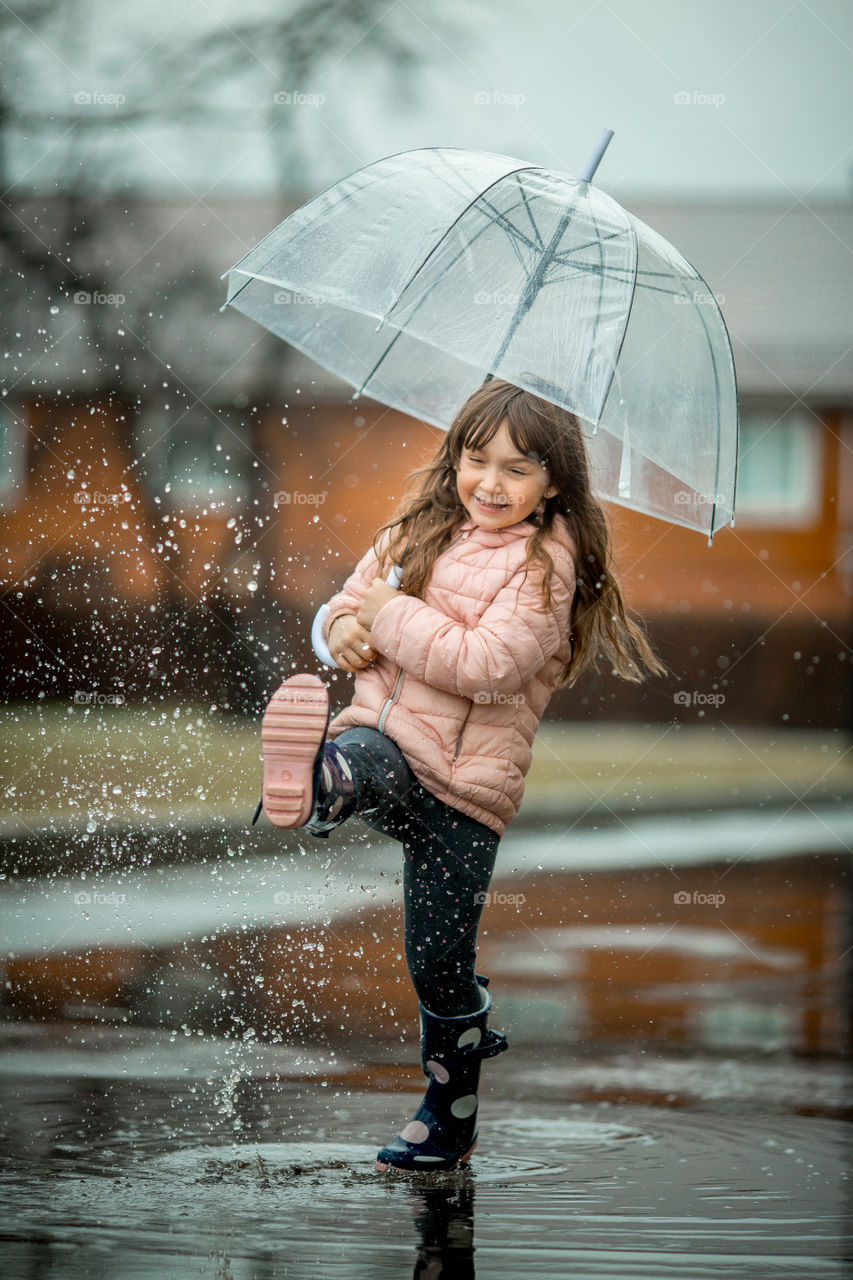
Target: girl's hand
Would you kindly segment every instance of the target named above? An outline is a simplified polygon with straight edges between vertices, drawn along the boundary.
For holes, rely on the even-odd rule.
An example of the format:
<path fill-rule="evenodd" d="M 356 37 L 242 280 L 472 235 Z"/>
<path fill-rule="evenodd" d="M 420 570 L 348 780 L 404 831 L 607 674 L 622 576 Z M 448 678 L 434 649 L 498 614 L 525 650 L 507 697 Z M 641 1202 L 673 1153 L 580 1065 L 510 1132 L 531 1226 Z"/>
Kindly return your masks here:
<path fill-rule="evenodd" d="M 377 656 L 375 651 L 371 646 L 369 632 L 358 621 L 355 615 L 343 615 L 334 621 L 329 632 L 328 643 L 329 651 L 342 669 L 351 673 L 364 669 Z"/>
<path fill-rule="evenodd" d="M 380 608 L 388 601 L 396 597 L 400 593 L 377 576 L 365 594 L 357 614 L 357 620 L 363 627 L 370 628 Z"/>

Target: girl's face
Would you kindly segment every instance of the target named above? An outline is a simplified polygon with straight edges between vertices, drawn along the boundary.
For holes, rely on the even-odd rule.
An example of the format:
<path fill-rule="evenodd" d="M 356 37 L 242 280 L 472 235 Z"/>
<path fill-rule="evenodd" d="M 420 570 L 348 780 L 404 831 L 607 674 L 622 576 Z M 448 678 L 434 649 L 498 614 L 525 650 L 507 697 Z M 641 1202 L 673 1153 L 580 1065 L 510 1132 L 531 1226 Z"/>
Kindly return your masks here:
<path fill-rule="evenodd" d="M 481 528 L 499 529 L 521 522 L 533 512 L 543 498 L 553 496 L 558 490 L 550 484 L 547 471 L 537 460 L 520 453 L 512 441 L 504 421 L 488 443 L 476 449 L 463 448 L 456 469 L 456 483 L 460 501 L 473 522 Z"/>

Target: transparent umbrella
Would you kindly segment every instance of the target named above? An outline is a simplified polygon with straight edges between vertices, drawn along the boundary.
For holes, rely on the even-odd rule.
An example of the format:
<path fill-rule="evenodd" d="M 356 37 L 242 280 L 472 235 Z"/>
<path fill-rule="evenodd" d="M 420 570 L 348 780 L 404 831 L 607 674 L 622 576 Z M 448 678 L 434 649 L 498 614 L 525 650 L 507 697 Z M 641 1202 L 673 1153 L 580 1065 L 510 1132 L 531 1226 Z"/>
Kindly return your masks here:
<path fill-rule="evenodd" d="M 446 430 L 465 398 L 492 373 L 578 414 L 585 430 L 594 486 L 601 497 L 650 515 L 712 534 L 733 519 L 738 433 L 736 382 L 728 333 L 716 299 L 700 275 L 670 244 L 589 181 L 605 144 L 580 178 L 493 153 L 441 148 L 402 152 L 358 170 L 296 210 L 228 271 L 227 303 L 297 348 L 371 398 Z"/>

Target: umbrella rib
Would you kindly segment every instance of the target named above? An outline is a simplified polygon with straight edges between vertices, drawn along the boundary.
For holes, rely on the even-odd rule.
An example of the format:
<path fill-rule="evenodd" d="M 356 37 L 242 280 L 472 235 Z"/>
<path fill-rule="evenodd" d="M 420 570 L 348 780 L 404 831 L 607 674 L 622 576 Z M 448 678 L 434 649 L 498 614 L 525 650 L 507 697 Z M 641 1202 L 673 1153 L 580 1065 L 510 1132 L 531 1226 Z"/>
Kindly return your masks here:
<path fill-rule="evenodd" d="M 628 273 L 620 274 L 620 268 L 609 268 L 600 272 L 596 264 L 576 264 L 577 272 L 583 274 L 593 274 L 600 275 L 602 279 L 606 279 L 623 282 L 630 281 L 632 277 Z M 670 297 L 682 296 L 682 291 L 641 283 L 641 287 L 648 293 L 656 293 Z M 544 284 L 569 282 L 572 276 L 550 277 Z M 644 273 L 651 275 L 656 275 L 659 273 Z"/>
<path fill-rule="evenodd" d="M 482 203 L 491 211 L 494 216 L 491 222 L 470 238 L 465 247 L 467 248 L 484 234 L 491 226 L 498 225 L 507 233 L 513 251 L 522 269 L 527 273 L 528 268 L 520 252 L 519 243 L 523 243 L 534 252 L 538 246 L 526 236 L 516 224 L 512 223 L 505 214 L 495 208 L 487 199 Z M 448 267 L 455 264 L 461 254 Z"/>
<path fill-rule="evenodd" d="M 499 183 L 514 174 L 535 166 L 521 166 L 519 169 L 499 176 L 482 191 L 478 194 L 460 211 L 423 259 L 399 293 L 397 297 L 387 309 L 385 318 L 387 319 L 395 308 L 403 294 L 423 270 L 430 259 L 465 215 L 485 194 Z"/>
<path fill-rule="evenodd" d="M 382 353 L 359 387 L 353 395 L 357 396 L 363 393 L 368 384 L 388 355 L 402 334 L 402 330 L 398 330 L 394 337 Z"/>
<path fill-rule="evenodd" d="M 521 268 L 524 272 L 526 277 L 529 275 L 529 266 L 525 261 L 519 240 L 510 234 L 508 238 L 513 252 Z"/>
<path fill-rule="evenodd" d="M 533 241 L 515 224 L 510 221 L 506 214 L 497 209 L 487 200 L 483 200 L 483 204 L 494 215 L 492 220 L 471 236 L 464 247 L 446 267 L 442 273 L 443 276 L 458 262 L 466 250 L 493 226 L 498 225 L 508 234 L 511 244 L 520 264 L 527 274 L 528 268 L 518 251 L 518 242 L 522 243 L 535 252 L 540 246 Z M 537 236 L 541 245 L 541 238 L 537 230 Z"/>
<path fill-rule="evenodd" d="M 712 544 L 717 506 L 717 496 L 719 492 L 720 459 L 721 453 L 720 420 L 721 389 L 719 372 L 713 346 L 702 306 L 695 308 L 706 337 L 714 378 L 716 395 L 715 400 L 717 408 L 717 425 L 715 459 L 715 478 L 714 497 L 710 517 L 709 544 Z M 738 422 L 736 408 L 735 427 L 735 469 L 732 504 L 732 517 L 734 514 L 734 495 L 736 488 L 738 453 Z M 734 364 L 728 331 L 718 306 L 716 312 L 720 318 L 728 346 L 731 363 L 732 378 L 736 379 Z M 710 293 L 707 283 L 692 264 L 688 264 L 705 287 L 706 292 Z M 735 406 L 737 406 L 736 380 L 735 382 Z"/>
<path fill-rule="evenodd" d="M 494 224 L 490 223 L 471 237 L 459 251 L 445 266 L 436 280 L 424 294 L 410 314 L 409 319 L 415 316 L 421 307 L 425 304 L 431 293 L 464 255 L 471 245 L 484 234 Z M 393 304 L 391 311 L 387 311 L 383 323 L 388 322 L 391 312 L 399 303 L 415 276 L 413 276 Z M 519 259 L 523 268 L 526 270 L 523 260 Z"/>
<path fill-rule="evenodd" d="M 544 242 L 536 222 L 526 193 L 519 183 L 517 183 L 520 195 L 523 202 L 536 239 L 536 247 L 540 249 L 544 247 Z"/>
<path fill-rule="evenodd" d="M 484 198 L 485 192 L 471 202 L 434 247 L 432 253 L 447 236 L 454 225 L 476 204 L 480 201 L 492 215 L 492 220 L 471 236 L 464 247 L 447 265 L 441 274 L 444 275 L 455 266 L 466 250 L 493 226 L 498 225 L 508 234 L 513 249 L 520 264 L 527 274 L 529 269 L 518 251 L 518 242 L 522 243 L 535 252 L 543 244 L 541 236 L 533 218 L 524 192 L 518 181 L 517 174 L 525 170 L 516 171 L 496 180 L 491 186 L 493 187 L 508 177 L 515 177 L 517 186 L 523 203 L 528 206 L 526 210 L 531 221 L 537 238 L 536 242 L 532 241 L 520 228 L 510 220 L 506 212 L 499 211 L 489 200 Z M 415 272 L 408 282 L 404 289 L 392 305 L 386 312 L 386 320 L 397 305 L 402 295 L 419 273 Z"/>
<path fill-rule="evenodd" d="M 495 215 L 494 219 L 472 235 L 463 247 L 445 267 L 442 272 L 439 280 L 451 270 L 470 247 L 493 226 L 497 224 L 504 224 L 503 229 L 509 233 L 512 240 L 512 232 L 529 247 L 535 250 L 536 246 L 515 225 L 507 220 L 506 215 L 502 214 L 491 205 L 489 201 L 483 202 Z M 412 276 L 404 289 L 386 313 L 386 319 L 397 305 L 403 294 L 412 282 L 415 276 Z M 519 262 L 526 271 L 528 270 L 523 260 L 519 255 Z M 439 281 L 437 280 L 425 296 L 435 288 Z M 516 244 L 513 240 L 513 248 L 518 256 Z"/>
<path fill-rule="evenodd" d="M 573 255 L 589 248 L 596 248 L 596 244 L 592 243 L 573 250 L 571 255 L 555 255 L 554 261 L 559 265 L 567 266 L 586 265 L 583 263 L 578 264 L 574 260 Z M 652 278 L 671 279 L 671 272 L 661 271 L 654 271 L 646 269 L 636 273 L 638 277 L 642 276 Z M 609 270 L 615 272 L 622 269 L 617 266 L 611 266 Z M 628 272 L 624 278 L 631 279 L 634 273 Z M 594 265 L 593 269 L 597 269 Z"/>
<path fill-rule="evenodd" d="M 537 228 L 537 238 L 539 243 L 532 240 L 515 224 L 510 221 L 506 214 L 495 208 L 487 199 L 482 202 L 494 215 L 494 223 L 500 224 L 510 235 L 520 240 L 532 250 L 541 250 L 542 243 Z"/>
<path fill-rule="evenodd" d="M 637 278 L 639 267 L 639 256 L 638 239 L 633 226 L 629 222 L 628 229 L 632 239 L 634 251 L 633 258 L 634 262 L 633 281 L 630 293 L 630 299 L 623 327 L 618 349 L 615 356 L 606 391 L 602 399 L 598 421 L 600 422 L 605 410 L 617 373 L 619 363 L 630 323 L 637 291 Z M 623 449 L 625 443 L 623 438 Z"/>
<path fill-rule="evenodd" d="M 601 315 L 604 282 L 603 273 L 603 246 L 600 239 L 597 245 L 599 258 L 598 265 L 599 269 L 598 276 L 598 304 L 596 312 L 596 332 Z M 586 366 L 586 372 L 588 376 L 592 363 L 593 343 L 588 343 Z M 590 216 L 596 229 L 598 225 L 595 216 L 594 210 L 590 201 Z"/>
<path fill-rule="evenodd" d="M 599 241 L 593 240 L 583 244 L 574 245 L 566 254 L 560 252 L 554 253 L 554 260 L 559 261 L 570 260 L 571 256 L 584 251 L 589 248 L 596 249 L 601 242 L 607 241 L 624 237 L 624 227 L 602 236 Z"/>
<path fill-rule="evenodd" d="M 454 228 L 465 215 L 486 193 L 508 177 L 537 166 L 522 165 L 516 170 L 500 175 L 462 209 L 450 225 L 436 242 L 417 268 L 386 312 L 384 321 L 387 321 L 403 294 L 411 285 Z M 361 394 L 366 389 L 367 385 L 387 356 L 402 332 L 398 331 L 357 390 L 356 394 Z M 429 295 L 425 294 L 422 302 Z"/>
<path fill-rule="evenodd" d="M 424 294 L 409 315 L 409 321 L 413 318 L 428 299 L 430 295 L 439 284 L 442 279 L 449 273 L 470 247 L 495 224 L 493 220 L 484 226 L 477 232 L 473 234 L 467 242 L 445 266 L 438 277 Z M 358 392 L 364 391 L 368 380 L 372 377 L 400 334 L 399 332 L 370 373 Z M 516 242 L 510 237 L 512 246 L 520 265 L 529 280 L 529 270 L 519 252 Z M 413 280 L 413 275 L 388 312 L 386 311 L 385 322 L 387 322 L 391 312 L 396 307 Z M 517 230 L 511 222 L 507 230 Z M 522 236 L 526 243 L 531 243 Z"/>
<path fill-rule="evenodd" d="M 253 275 L 248 275 L 244 282 L 236 292 L 227 299 L 226 302 L 220 310 L 223 310 L 225 306 L 230 305 L 256 277 Z M 238 268 L 235 267 L 231 269 L 232 272 Z M 231 275 L 230 271 L 229 273 L 224 273 Z"/>
<path fill-rule="evenodd" d="M 559 221 L 546 248 L 544 248 L 533 272 L 529 277 L 504 337 L 491 363 L 493 370 L 497 371 L 501 361 L 518 329 L 523 318 L 545 281 L 545 273 L 552 262 L 560 242 L 571 220 L 575 205 L 570 205 Z"/>

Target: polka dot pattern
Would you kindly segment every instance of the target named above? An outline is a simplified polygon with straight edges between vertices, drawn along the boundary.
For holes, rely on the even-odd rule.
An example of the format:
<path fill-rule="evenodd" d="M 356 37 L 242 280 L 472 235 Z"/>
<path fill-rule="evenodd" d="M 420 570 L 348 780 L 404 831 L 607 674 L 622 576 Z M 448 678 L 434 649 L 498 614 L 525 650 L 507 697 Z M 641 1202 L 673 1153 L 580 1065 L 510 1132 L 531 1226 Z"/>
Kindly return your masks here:
<path fill-rule="evenodd" d="M 422 1037 L 422 1065 L 429 1078 L 427 1091 L 414 1117 L 390 1144 L 379 1152 L 378 1163 L 403 1169 L 429 1165 L 436 1168 L 451 1168 L 472 1150 L 477 1140 L 478 1086 L 482 1059 L 499 1053 L 506 1045 L 505 1038 L 487 1029 L 491 1000 L 486 998 L 477 1014 L 442 1017 L 420 1005 Z"/>
<path fill-rule="evenodd" d="M 429 1136 L 429 1128 L 422 1121 L 412 1120 L 401 1132 L 401 1137 L 406 1141 L 417 1145 L 423 1143 Z"/>

